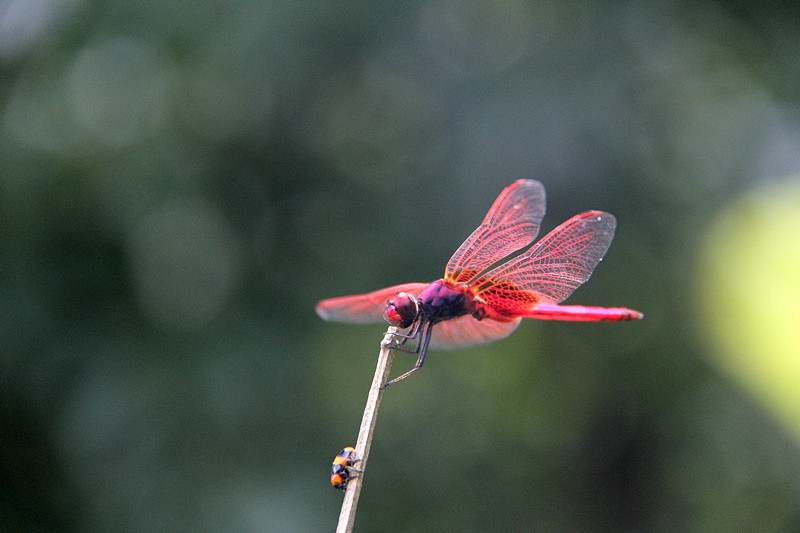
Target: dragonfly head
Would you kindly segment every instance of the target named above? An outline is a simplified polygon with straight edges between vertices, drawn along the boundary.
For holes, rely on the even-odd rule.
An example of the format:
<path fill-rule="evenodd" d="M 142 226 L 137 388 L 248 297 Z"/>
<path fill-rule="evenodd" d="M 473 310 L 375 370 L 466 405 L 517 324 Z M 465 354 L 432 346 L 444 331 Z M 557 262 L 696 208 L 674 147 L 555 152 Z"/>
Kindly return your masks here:
<path fill-rule="evenodd" d="M 401 328 L 406 328 L 410 326 L 417 317 L 419 311 L 416 299 L 410 295 L 404 292 L 400 292 L 394 297 L 388 300 L 386 308 L 384 312 L 384 317 L 387 322 L 393 326 Z"/>

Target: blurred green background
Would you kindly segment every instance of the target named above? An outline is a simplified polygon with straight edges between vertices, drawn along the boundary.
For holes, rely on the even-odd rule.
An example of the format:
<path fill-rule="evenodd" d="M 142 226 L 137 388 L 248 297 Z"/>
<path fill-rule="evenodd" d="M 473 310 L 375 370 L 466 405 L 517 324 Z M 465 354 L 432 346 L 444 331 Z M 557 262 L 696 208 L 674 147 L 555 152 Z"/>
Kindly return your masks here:
<path fill-rule="evenodd" d="M 618 217 L 617 238 L 591 280 L 567 301 L 574 304 L 633 307 L 647 318 L 627 325 L 525 322 L 509 339 L 463 351 L 430 353 L 423 371 L 386 391 L 356 519 L 356 531 L 767 531 L 800 531 L 800 11 L 794 3 L 708 2 L 357 2 L 0 0 L 0 529 L 7 531 L 332 531 L 342 498 L 329 485 L 330 461 L 343 446 L 354 444 L 384 327 L 325 324 L 312 311 L 318 299 L 441 277 L 447 258 L 480 221 L 500 190 L 518 178 L 540 179 L 549 193 L 543 233 L 584 209 L 606 209 Z M 414 355 L 398 355 L 394 375 L 413 366 Z"/>

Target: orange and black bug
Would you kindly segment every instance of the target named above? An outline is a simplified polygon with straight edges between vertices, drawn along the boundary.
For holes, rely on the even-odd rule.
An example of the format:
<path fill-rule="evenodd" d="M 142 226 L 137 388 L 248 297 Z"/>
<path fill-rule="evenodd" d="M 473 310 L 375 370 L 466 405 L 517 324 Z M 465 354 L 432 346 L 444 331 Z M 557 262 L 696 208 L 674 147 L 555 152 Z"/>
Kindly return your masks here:
<path fill-rule="evenodd" d="M 345 447 L 334 459 L 331 471 L 331 484 L 335 489 L 345 490 L 347 484 L 350 479 L 357 477 L 355 473 L 363 472 L 353 466 L 362 460 L 353 458 L 354 448 L 350 447 Z"/>

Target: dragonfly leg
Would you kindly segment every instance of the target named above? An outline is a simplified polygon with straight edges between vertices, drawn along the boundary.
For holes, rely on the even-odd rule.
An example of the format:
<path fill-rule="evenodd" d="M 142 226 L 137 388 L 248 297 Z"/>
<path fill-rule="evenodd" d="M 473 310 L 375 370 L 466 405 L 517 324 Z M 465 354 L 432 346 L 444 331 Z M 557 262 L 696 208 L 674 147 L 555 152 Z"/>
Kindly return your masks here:
<path fill-rule="evenodd" d="M 424 362 L 429 342 L 430 342 L 431 331 L 434 324 L 433 322 L 428 322 L 417 345 L 417 351 L 419 354 L 418 360 L 413 368 L 405 373 L 389 381 L 383 385 L 382 389 L 389 385 L 397 382 L 407 377 L 421 368 Z"/>
<path fill-rule="evenodd" d="M 420 347 L 410 350 L 399 348 L 408 341 L 417 338 L 420 332 L 421 320 L 415 321 L 414 327 L 410 330 L 408 334 L 396 333 L 392 333 L 394 344 L 388 347 L 408 353 L 418 353 Z"/>
<path fill-rule="evenodd" d="M 406 353 L 411 353 L 415 354 L 418 353 L 418 349 L 408 349 L 402 348 L 398 345 L 393 345 L 388 347 L 391 349 L 395 349 L 394 350 Z"/>

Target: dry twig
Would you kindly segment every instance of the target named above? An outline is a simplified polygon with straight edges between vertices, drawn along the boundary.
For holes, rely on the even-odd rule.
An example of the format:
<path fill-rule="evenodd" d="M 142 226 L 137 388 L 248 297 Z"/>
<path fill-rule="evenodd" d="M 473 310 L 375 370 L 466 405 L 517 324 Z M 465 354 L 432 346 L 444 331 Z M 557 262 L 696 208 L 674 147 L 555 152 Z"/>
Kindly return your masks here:
<path fill-rule="evenodd" d="M 352 533 L 356 511 L 366 464 L 376 423 L 378 410 L 383 391 L 382 386 L 387 382 L 395 350 L 388 348 L 391 344 L 396 328 L 390 327 L 387 331 L 382 342 L 375 373 L 369 392 L 354 453 L 355 457 L 362 459 L 358 466 L 362 473 L 348 483 L 341 510 L 336 533 Z"/>

